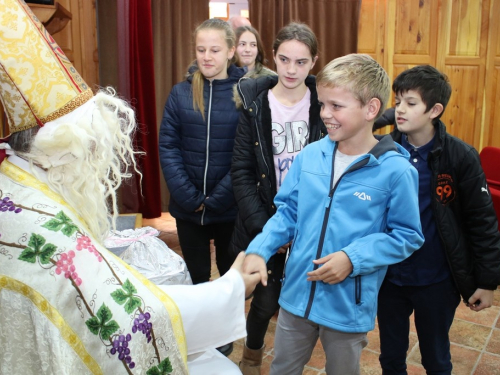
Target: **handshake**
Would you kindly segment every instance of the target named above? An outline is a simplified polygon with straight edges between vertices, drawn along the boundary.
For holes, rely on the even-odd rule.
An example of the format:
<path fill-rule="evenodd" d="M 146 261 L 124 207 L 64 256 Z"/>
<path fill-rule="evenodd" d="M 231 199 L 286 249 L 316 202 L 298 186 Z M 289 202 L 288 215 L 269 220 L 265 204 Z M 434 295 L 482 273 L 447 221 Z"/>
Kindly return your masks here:
<path fill-rule="evenodd" d="M 266 265 L 264 259 L 259 256 L 255 255 L 251 255 L 245 256 L 245 254 L 242 250 L 233 263 L 231 268 L 237 270 L 240 274 L 244 282 L 245 286 L 245 298 L 251 295 L 255 288 L 260 281 L 265 287 L 267 284 L 267 272 Z"/>

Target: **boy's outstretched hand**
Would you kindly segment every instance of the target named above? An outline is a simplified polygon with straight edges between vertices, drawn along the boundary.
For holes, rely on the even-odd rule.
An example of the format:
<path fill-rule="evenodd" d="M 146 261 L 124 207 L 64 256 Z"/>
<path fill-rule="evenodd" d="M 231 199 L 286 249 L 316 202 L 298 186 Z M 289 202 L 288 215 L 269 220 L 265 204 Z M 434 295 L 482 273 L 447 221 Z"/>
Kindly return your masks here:
<path fill-rule="evenodd" d="M 334 284 L 342 282 L 348 275 L 352 273 L 353 267 L 351 261 L 344 251 L 338 251 L 317 260 L 313 260 L 313 264 L 323 265 L 314 271 L 307 273 L 307 281 L 322 281 L 329 284 Z"/>
<path fill-rule="evenodd" d="M 256 273 L 257 274 L 248 274 L 243 271 L 243 265 L 245 258 L 245 254 L 242 250 L 238 255 L 230 268 L 237 270 L 241 275 L 245 285 L 245 298 L 247 298 L 254 290 L 256 286 L 260 280 L 260 275 Z"/>
<path fill-rule="evenodd" d="M 243 273 L 245 273 L 253 276 L 258 275 L 263 286 L 267 286 L 267 269 L 265 259 L 257 255 L 253 254 L 247 254 L 245 258 L 243 265 Z"/>
<path fill-rule="evenodd" d="M 494 291 L 490 290 L 482 289 L 478 288 L 475 292 L 469 299 L 467 305 L 470 309 L 477 312 L 487 308 L 491 307 L 493 302 L 494 296 Z"/>

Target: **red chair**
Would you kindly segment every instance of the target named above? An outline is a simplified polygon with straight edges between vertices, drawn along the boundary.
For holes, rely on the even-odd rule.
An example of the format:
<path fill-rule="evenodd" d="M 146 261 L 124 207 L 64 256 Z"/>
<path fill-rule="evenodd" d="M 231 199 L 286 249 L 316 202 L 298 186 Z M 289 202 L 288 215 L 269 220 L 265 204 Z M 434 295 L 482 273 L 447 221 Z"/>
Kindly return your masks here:
<path fill-rule="evenodd" d="M 484 147 L 480 154 L 481 162 L 491 194 L 494 207 L 496 212 L 500 231 L 500 148 L 492 147 Z"/>
<path fill-rule="evenodd" d="M 500 190 L 500 148 L 492 147 L 488 146 L 483 148 L 480 154 L 481 163 L 490 189 L 494 188 Z"/>

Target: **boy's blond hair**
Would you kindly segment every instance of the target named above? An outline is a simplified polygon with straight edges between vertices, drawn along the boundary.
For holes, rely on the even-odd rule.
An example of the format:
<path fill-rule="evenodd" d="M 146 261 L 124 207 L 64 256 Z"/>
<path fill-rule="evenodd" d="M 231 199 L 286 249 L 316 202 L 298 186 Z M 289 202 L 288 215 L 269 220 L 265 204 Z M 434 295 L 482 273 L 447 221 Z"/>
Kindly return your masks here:
<path fill-rule="evenodd" d="M 339 87 L 343 88 L 351 92 L 360 102 L 362 106 L 366 105 L 372 98 L 376 98 L 380 100 L 381 104 L 377 117 L 378 118 L 384 111 L 390 96 L 390 80 L 384 68 L 376 62 L 373 58 L 366 54 L 350 54 L 335 59 L 328 63 L 318 74 L 316 78 L 317 85 L 330 88 Z"/>

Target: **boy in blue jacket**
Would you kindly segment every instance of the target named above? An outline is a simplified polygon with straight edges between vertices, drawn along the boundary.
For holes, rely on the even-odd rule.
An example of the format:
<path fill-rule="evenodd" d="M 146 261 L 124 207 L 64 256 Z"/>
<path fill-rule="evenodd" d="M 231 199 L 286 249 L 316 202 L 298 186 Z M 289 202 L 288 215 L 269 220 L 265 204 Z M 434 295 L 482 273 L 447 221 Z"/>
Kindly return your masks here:
<path fill-rule="evenodd" d="M 378 318 L 381 346 L 380 361 L 384 374 L 406 374 L 406 355 L 409 345 L 410 314 L 414 313 L 415 322 L 423 366 L 428 374 L 451 374 L 452 368 L 450 350 L 449 331 L 461 296 L 471 310 L 478 311 L 490 307 L 493 301 L 493 293 L 500 281 L 500 236 L 495 212 L 477 151 L 459 139 L 446 133 L 445 125 L 439 120 L 445 109 L 451 95 L 451 87 L 446 76 L 432 66 L 423 65 L 404 71 L 394 81 L 396 129 L 390 135 L 410 153 L 411 163 L 419 172 L 419 195 L 420 215 L 425 241 L 423 247 L 403 262 L 390 266 L 379 294 Z"/>
<path fill-rule="evenodd" d="M 352 54 L 331 61 L 317 76 L 317 88 L 321 109 L 321 117 L 328 131 L 328 137 L 307 146 L 296 158 L 275 199 L 278 210 L 248 247 L 244 267 L 246 273 L 259 272 L 264 286 L 267 280 L 266 263 L 282 244 L 294 240 L 287 262 L 279 302 L 281 306 L 275 338 L 275 358 L 271 367 L 271 374 L 301 374 L 319 337 L 326 353 L 326 372 L 330 375 L 358 374 L 361 350 L 367 344 L 366 332 L 373 329 L 377 305 L 377 295 L 388 265 L 404 260 L 423 243 L 418 210 L 418 174 L 408 161 L 409 153 L 387 136 L 377 140 L 372 133 L 373 123 L 385 108 L 390 92 L 389 78 L 383 68 L 368 55 Z"/>

